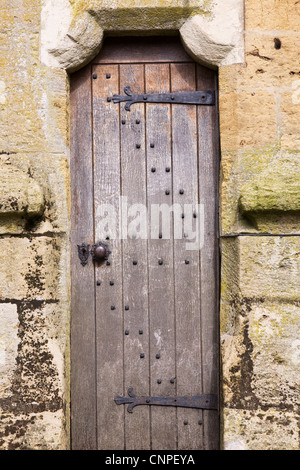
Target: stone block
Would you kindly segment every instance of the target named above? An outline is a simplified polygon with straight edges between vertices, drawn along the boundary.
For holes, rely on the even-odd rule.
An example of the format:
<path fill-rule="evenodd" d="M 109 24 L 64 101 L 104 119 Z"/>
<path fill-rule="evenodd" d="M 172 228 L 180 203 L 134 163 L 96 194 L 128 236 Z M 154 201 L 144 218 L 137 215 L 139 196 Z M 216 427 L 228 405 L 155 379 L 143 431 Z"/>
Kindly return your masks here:
<path fill-rule="evenodd" d="M 221 150 L 226 152 L 241 149 L 247 150 L 252 149 L 262 149 L 269 145 L 273 145 L 277 140 L 276 93 L 267 89 L 260 90 L 244 89 L 239 90 L 225 93 L 220 93 L 220 122 L 221 144 Z"/>
<path fill-rule="evenodd" d="M 253 305 L 249 317 L 249 337 L 253 347 L 252 355 L 253 365 L 252 391 L 261 406 L 273 406 L 279 408 L 285 408 L 297 413 L 296 409 L 300 399 L 300 380 L 299 376 L 300 356 L 300 341 L 299 337 L 300 325 L 300 307 L 294 304 L 278 303 L 262 303 L 259 305 Z"/>
<path fill-rule="evenodd" d="M 223 93 L 219 93 L 220 124 L 220 141 L 221 149 L 222 153 L 236 150 L 239 146 L 238 141 L 239 143 L 238 114 L 238 102 L 239 98 L 235 90 L 230 92 Z"/>
<path fill-rule="evenodd" d="M 239 283 L 241 296 L 248 298 L 281 299 L 291 301 L 299 301 L 300 295 L 299 287 L 300 267 L 300 237 L 295 237 L 291 236 L 285 237 L 272 237 L 266 236 L 262 237 L 248 236 L 239 238 L 240 264 Z"/>
<path fill-rule="evenodd" d="M 300 118 L 300 74 L 297 79 L 294 78 L 292 84 L 290 91 L 283 91 L 281 94 L 281 106 L 280 110 L 281 130 L 281 145 L 282 149 L 291 150 L 300 150 L 300 128 L 299 124 Z"/>
<path fill-rule="evenodd" d="M 66 258 L 66 248 L 62 238 L 41 237 L 23 238 L 8 237 L 0 240 L 0 263 L 1 267 L 0 280 L 0 299 L 28 299 L 26 300 L 37 299 L 43 300 L 52 299 L 64 299 L 66 295 L 66 282 L 65 278 Z"/>
<path fill-rule="evenodd" d="M 286 0 L 282 1 L 278 0 L 245 0 L 245 29 L 247 30 L 294 31 L 299 31 L 299 23 L 300 7 L 298 2 L 294 0 Z"/>
<path fill-rule="evenodd" d="M 246 62 L 247 66 L 245 68 L 238 71 L 238 86 L 241 87 L 265 88 L 270 87 L 291 87 L 294 80 L 297 79 L 299 71 L 294 61 L 294 55 L 299 43 L 300 33 L 295 33 L 285 34 L 284 32 L 278 33 L 271 32 L 269 33 L 255 33 L 245 33 Z M 280 40 L 280 48 L 275 48 L 275 40 Z"/>
<path fill-rule="evenodd" d="M 21 413 L 16 416 L 2 413 L 0 428 L 0 445 L 2 450 L 66 450 L 68 447 L 68 440 L 65 433 L 64 424 L 64 418 L 62 409 L 55 412 L 46 411 L 41 413 Z"/>
<path fill-rule="evenodd" d="M 223 400 L 225 405 L 233 408 L 254 409 L 258 407 L 275 407 L 295 412 L 299 401 L 299 381 L 300 347 L 299 335 L 300 321 L 299 316 L 300 310 L 298 305 L 279 301 L 272 302 L 261 299 L 260 301 L 241 298 L 237 295 L 228 302 L 227 308 L 223 305 L 221 309 L 221 330 L 223 393 Z"/>
<path fill-rule="evenodd" d="M 69 123 L 68 112 L 67 78 L 65 72 L 61 70 L 49 70 L 45 71 L 34 67 L 33 63 L 28 63 L 27 68 L 21 67 L 15 71 L 7 70 L 3 77 L 6 84 L 6 107 L 9 111 L 6 116 L 7 130 L 7 143 L 10 153 L 31 152 L 67 153 Z M 22 51 L 24 55 L 28 51 Z"/>
<path fill-rule="evenodd" d="M 18 329 L 19 324 L 17 306 L 10 303 L 0 303 L 0 402 L 9 395 L 11 383 L 15 374 L 17 366 L 16 360 L 19 342 Z"/>
<path fill-rule="evenodd" d="M 274 408 L 264 409 L 260 409 L 248 411 L 240 409 L 235 409 L 225 408 L 224 413 L 224 450 L 299 450 L 298 431 L 298 418 L 291 412 Z"/>
<path fill-rule="evenodd" d="M 68 350 L 68 322 L 67 305 L 62 302 L 50 301 L 34 300 L 18 301 L 18 313 L 20 325 L 18 334 L 20 339 L 16 360 L 18 367 L 10 387 L 10 399 L 1 405 L 7 409 L 12 409 L 14 405 L 24 410 L 37 412 L 47 410 L 55 411 L 61 408 L 63 396 L 67 400 L 68 390 L 66 379 L 66 374 Z"/>
<path fill-rule="evenodd" d="M 0 167 L 0 217 L 3 216 L 19 215 L 28 218 L 41 216 L 44 210 L 44 195 L 42 189 L 38 183 L 27 173 L 7 163 L 1 166 Z"/>

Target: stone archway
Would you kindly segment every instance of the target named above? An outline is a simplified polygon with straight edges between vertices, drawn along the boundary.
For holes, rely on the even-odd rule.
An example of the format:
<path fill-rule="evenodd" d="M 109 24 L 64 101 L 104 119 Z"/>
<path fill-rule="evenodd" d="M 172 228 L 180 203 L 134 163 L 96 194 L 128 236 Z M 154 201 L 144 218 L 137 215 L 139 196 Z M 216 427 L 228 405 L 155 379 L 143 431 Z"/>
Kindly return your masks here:
<path fill-rule="evenodd" d="M 102 45 L 104 34 L 157 34 L 180 33 L 183 45 L 192 58 L 202 64 L 215 69 L 221 66 L 244 62 L 243 26 L 244 22 L 243 0 L 213 0 L 174 0 L 162 1 L 152 0 L 127 2 L 131 5 L 124 8 L 124 2 L 118 0 L 112 1 L 78 0 L 74 1 L 66 0 L 46 0 L 42 9 L 41 54 L 41 60 L 45 65 L 63 68 L 71 73 L 79 69 L 91 61 L 98 53 Z"/>

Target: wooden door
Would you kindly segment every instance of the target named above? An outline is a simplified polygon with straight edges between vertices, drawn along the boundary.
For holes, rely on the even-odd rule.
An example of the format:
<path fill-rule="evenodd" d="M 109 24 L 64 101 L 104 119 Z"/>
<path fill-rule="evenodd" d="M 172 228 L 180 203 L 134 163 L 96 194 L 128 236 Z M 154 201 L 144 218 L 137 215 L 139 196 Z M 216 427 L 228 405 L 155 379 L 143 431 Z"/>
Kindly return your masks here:
<path fill-rule="evenodd" d="M 182 104 L 137 102 L 126 111 L 125 102 L 115 103 L 112 97 L 117 94 L 125 96 L 124 88 L 129 86 L 132 93 L 145 95 L 157 93 L 164 94 L 200 90 L 216 91 L 216 73 L 193 62 L 183 49 L 178 39 L 148 38 L 122 38 L 107 40 L 99 56 L 90 64 L 71 77 L 71 111 L 72 133 L 71 164 L 72 188 L 72 299 L 71 334 L 71 416 L 73 449 L 153 449 L 157 450 L 198 449 L 217 449 L 219 445 L 218 409 L 180 407 L 183 397 L 191 398 L 209 394 L 216 398 L 218 394 L 219 355 L 218 342 L 218 253 L 217 230 L 218 146 L 217 108 L 213 105 Z M 102 262 L 93 261 L 91 253 L 86 262 L 84 258 L 99 241 L 103 243 L 110 256 Z M 135 407 L 129 413 L 127 404 L 118 404 L 117 396 L 129 398 L 128 393 L 144 399 L 144 404 Z M 173 406 L 153 405 L 153 397 L 173 401 Z"/>

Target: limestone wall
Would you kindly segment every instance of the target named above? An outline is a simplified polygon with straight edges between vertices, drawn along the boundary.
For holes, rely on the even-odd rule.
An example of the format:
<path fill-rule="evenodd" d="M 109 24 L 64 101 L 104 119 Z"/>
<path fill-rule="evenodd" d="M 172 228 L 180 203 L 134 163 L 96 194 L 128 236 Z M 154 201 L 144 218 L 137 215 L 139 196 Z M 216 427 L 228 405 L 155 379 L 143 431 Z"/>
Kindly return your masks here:
<path fill-rule="evenodd" d="M 41 0 L 4 0 L 0 12 L 1 23 L 0 44 L 0 416 L 0 449 L 59 449 L 68 447 L 68 384 L 69 364 L 68 355 L 69 333 L 69 196 L 69 154 L 68 79 L 65 70 L 42 66 L 40 62 L 40 24 Z"/>
<path fill-rule="evenodd" d="M 300 172 L 300 95 L 299 41 L 300 7 L 295 0 L 245 0 L 245 63 L 220 68 L 220 124 L 222 159 L 221 178 L 221 223 L 222 237 L 221 313 L 222 379 L 224 407 L 223 418 L 223 431 L 224 447 L 228 449 L 299 449 L 299 438 L 300 294 L 299 284 L 300 222 Z M 235 237 L 227 235 L 242 234 Z"/>
<path fill-rule="evenodd" d="M 69 323 L 70 312 L 69 235 L 70 178 L 69 171 L 69 72 L 78 69 L 98 52 L 105 31 L 118 34 L 134 30 L 136 34 L 178 32 L 186 48 L 195 59 L 219 69 L 221 154 L 220 207 L 222 267 L 221 282 L 222 445 L 226 449 L 299 449 L 299 425 L 300 303 L 299 299 L 300 207 L 300 129 L 299 125 L 300 87 L 299 46 L 300 4 L 295 0 L 158 1 L 153 1 L 115 2 L 80 0 L 5 0 L 0 8 L 0 360 L 0 449 L 67 449 L 69 445 Z"/>

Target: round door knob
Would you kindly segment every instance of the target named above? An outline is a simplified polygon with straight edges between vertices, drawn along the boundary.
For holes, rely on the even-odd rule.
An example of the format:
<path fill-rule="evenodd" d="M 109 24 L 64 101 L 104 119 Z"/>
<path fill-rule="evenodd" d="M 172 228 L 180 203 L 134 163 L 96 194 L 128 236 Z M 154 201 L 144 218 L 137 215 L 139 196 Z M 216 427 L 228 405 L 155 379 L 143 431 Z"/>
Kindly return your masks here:
<path fill-rule="evenodd" d="M 107 253 L 107 251 L 106 247 L 102 245 L 98 245 L 94 250 L 94 256 L 95 260 L 99 261 L 103 261 L 106 257 Z"/>

